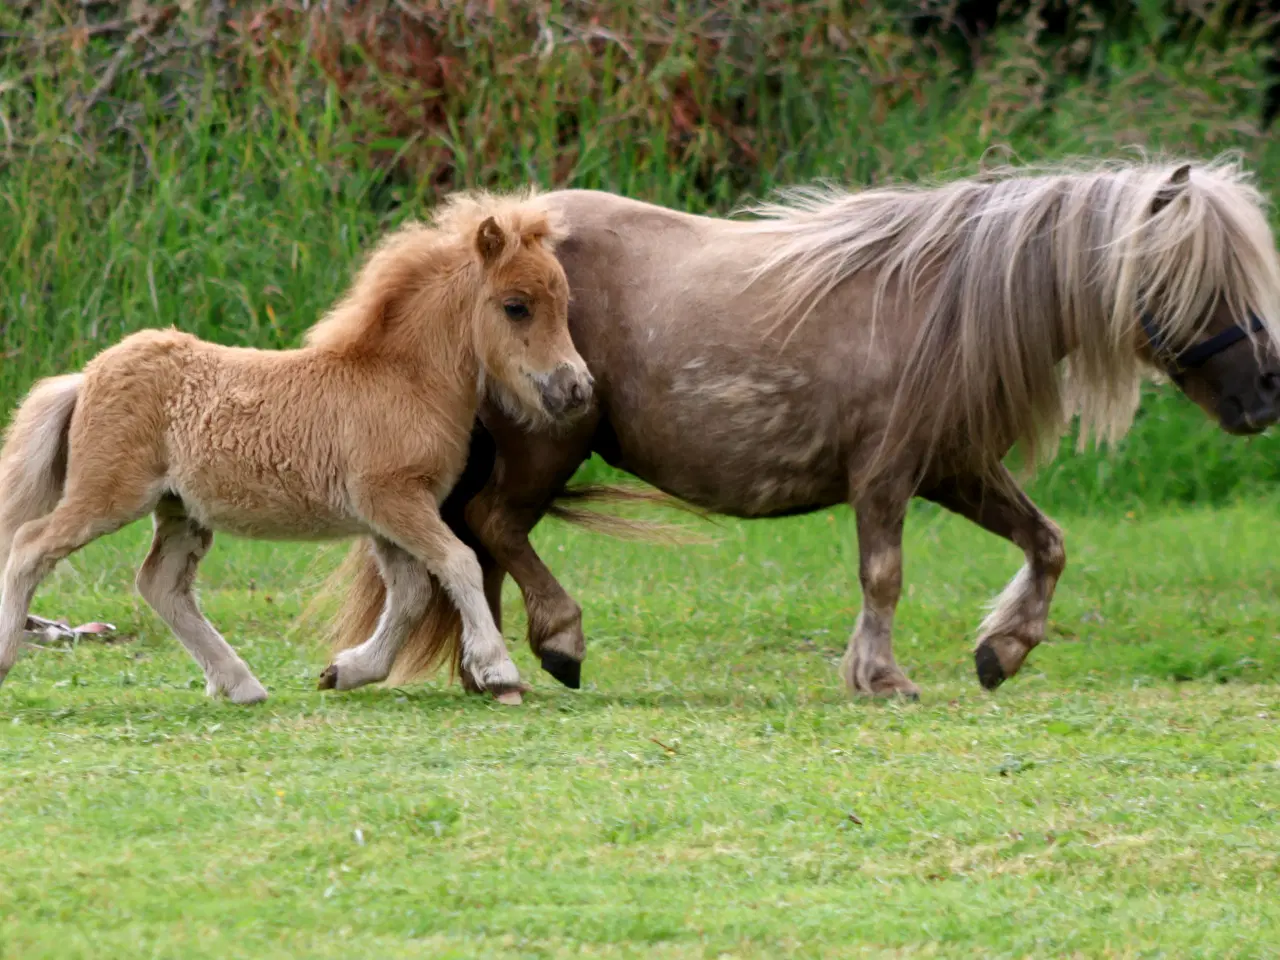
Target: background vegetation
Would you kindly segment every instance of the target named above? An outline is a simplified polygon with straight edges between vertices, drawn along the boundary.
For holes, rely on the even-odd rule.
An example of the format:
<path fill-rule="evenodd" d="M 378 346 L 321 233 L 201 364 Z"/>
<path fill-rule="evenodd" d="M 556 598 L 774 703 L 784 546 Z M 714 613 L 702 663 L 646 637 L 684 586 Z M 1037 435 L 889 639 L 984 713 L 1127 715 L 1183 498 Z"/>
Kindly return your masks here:
<path fill-rule="evenodd" d="M 851 185 L 972 170 L 989 148 L 1029 160 L 1075 155 L 1113 156 L 1132 148 L 1205 156 L 1229 149 L 1243 151 L 1268 190 L 1280 175 L 1280 144 L 1262 128 L 1277 91 L 1276 28 L 1253 4 L 1140 1 L 1111 4 L 744 2 L 736 0 L 463 3 L 311 0 L 161 3 L 138 0 L 22 0 L 0 10 L 0 403 L 11 405 L 38 375 L 74 367 L 129 330 L 168 323 L 227 344 L 291 345 L 345 284 L 353 261 L 377 233 L 457 186 L 572 185 L 603 188 L 695 211 L 724 211 L 779 184 L 827 177 Z M 1136 430 L 1120 451 L 1064 458 L 1040 475 L 1034 492 L 1051 508 L 1226 500 L 1280 480 L 1280 441 L 1228 439 L 1180 396 L 1152 390 Z"/>

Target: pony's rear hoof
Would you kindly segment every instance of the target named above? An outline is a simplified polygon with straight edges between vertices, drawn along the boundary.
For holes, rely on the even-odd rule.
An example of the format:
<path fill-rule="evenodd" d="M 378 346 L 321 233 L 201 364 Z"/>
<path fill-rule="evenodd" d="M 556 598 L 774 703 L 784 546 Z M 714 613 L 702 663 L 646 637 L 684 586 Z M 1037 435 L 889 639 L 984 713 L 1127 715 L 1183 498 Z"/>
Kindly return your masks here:
<path fill-rule="evenodd" d="M 988 690 L 994 690 L 1000 686 L 1007 677 L 998 656 L 992 647 L 984 643 L 975 649 L 974 657 L 977 676 L 981 685 Z"/>
<path fill-rule="evenodd" d="M 544 670 L 565 686 L 571 689 L 579 689 L 581 681 L 581 663 L 560 652 L 548 649 L 541 657 L 541 665 Z"/>
<path fill-rule="evenodd" d="M 331 690 L 337 688 L 338 674 L 338 669 L 336 665 L 331 664 L 323 671 L 318 680 L 317 685 L 317 690 Z"/>

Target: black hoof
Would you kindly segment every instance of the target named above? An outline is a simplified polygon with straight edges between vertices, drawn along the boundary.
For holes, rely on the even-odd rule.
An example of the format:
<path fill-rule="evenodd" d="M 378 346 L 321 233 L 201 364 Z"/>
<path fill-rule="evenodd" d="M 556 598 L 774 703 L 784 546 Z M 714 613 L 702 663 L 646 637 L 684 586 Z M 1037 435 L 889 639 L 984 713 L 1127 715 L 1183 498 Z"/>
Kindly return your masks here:
<path fill-rule="evenodd" d="M 982 644 L 975 651 L 974 656 L 977 675 L 982 686 L 988 690 L 996 690 L 1007 678 L 996 654 L 992 648 Z"/>
<path fill-rule="evenodd" d="M 581 663 L 561 653 L 554 651 L 548 651 L 541 655 L 541 667 L 562 684 L 571 689 L 579 689 L 581 681 Z"/>
<path fill-rule="evenodd" d="M 324 670 L 319 679 L 317 685 L 317 689 L 322 690 L 336 689 L 338 678 L 338 671 L 336 665 L 330 665 Z"/>

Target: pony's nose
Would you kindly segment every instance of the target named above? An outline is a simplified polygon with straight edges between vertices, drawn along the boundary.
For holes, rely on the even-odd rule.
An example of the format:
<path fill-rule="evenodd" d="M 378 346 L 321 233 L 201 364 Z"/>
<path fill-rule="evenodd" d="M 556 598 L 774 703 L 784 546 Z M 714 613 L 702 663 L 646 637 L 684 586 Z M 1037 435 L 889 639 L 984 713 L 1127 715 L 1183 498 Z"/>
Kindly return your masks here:
<path fill-rule="evenodd" d="M 1259 397 L 1274 407 L 1280 402 L 1280 371 L 1268 371 L 1259 376 Z"/>
<path fill-rule="evenodd" d="M 575 414 L 581 411 L 588 405 L 593 393 L 594 380 L 585 369 L 580 369 L 568 364 L 563 364 L 544 382 L 542 389 L 544 404 L 553 417 Z"/>
<path fill-rule="evenodd" d="M 594 378 L 584 369 L 575 376 L 569 390 L 567 409 L 576 410 L 587 405 L 593 395 Z"/>

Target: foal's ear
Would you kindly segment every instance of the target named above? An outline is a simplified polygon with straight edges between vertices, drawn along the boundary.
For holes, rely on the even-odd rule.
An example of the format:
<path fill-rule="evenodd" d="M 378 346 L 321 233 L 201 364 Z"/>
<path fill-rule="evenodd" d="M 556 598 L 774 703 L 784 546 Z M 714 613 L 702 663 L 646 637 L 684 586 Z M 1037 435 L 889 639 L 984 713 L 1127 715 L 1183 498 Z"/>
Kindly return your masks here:
<path fill-rule="evenodd" d="M 1164 185 L 1161 186 L 1152 202 L 1151 212 L 1153 216 L 1161 211 L 1179 195 L 1189 181 L 1191 169 L 1191 164 L 1183 164 L 1174 171 Z"/>
<path fill-rule="evenodd" d="M 476 240 L 476 246 L 482 260 L 487 265 L 492 264 L 501 255 L 507 244 L 507 238 L 503 230 L 494 217 L 490 216 L 481 223 L 477 231 Z"/>

